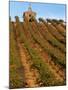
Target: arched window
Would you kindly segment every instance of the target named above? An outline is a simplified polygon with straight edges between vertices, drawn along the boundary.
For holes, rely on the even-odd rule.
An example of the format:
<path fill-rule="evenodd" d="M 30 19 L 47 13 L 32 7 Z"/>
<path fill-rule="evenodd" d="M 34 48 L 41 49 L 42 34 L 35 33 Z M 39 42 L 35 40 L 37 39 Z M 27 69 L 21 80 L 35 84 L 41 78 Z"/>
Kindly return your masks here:
<path fill-rule="evenodd" d="M 31 17 L 31 14 L 29 14 L 29 17 Z"/>

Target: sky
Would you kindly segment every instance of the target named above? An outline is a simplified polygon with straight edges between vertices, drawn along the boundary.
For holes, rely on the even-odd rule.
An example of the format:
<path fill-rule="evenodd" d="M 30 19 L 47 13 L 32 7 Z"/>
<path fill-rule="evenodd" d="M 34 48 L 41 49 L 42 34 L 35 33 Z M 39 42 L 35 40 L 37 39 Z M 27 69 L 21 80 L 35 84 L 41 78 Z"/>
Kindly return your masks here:
<path fill-rule="evenodd" d="M 65 14 L 66 9 L 66 5 L 65 4 L 61 4 L 47 3 L 39 3 L 35 2 L 37 3 L 33 2 L 35 3 L 31 2 L 32 11 L 36 12 L 37 14 L 36 18 L 38 19 L 38 18 L 42 17 L 44 19 L 50 18 L 51 19 L 61 19 L 65 21 L 66 17 L 66 12 Z M 10 1 L 9 4 L 9 16 L 11 16 L 11 20 L 14 21 L 15 21 L 15 16 L 18 16 L 21 22 L 22 20 L 23 22 L 23 12 L 27 11 L 29 6 L 30 2 L 26 2 L 16 1 Z"/>

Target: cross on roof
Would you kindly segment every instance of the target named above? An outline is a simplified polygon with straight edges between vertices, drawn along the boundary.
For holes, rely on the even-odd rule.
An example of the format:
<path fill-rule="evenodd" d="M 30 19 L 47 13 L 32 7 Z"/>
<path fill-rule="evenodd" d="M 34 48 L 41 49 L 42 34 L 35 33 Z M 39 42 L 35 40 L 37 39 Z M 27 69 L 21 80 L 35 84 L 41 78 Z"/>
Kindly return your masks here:
<path fill-rule="evenodd" d="M 30 2 L 29 4 L 28 11 L 32 11 L 31 4 Z"/>

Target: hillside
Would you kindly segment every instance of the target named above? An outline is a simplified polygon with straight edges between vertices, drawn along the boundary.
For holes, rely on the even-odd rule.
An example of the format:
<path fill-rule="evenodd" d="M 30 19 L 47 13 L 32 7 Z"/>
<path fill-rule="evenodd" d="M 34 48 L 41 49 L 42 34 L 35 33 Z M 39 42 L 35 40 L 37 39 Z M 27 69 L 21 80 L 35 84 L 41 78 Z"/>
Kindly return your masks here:
<path fill-rule="evenodd" d="M 12 22 L 10 19 L 9 25 L 10 41 L 10 88 L 14 88 L 29 87 L 37 87 L 52 86 L 56 86 L 65 85 L 66 83 L 66 27 L 63 23 L 62 21 L 49 20 L 45 20 L 41 18 L 39 18 L 39 21 L 35 20 L 28 22 L 29 21 L 20 22 L 18 17 L 16 15 L 16 22 Z"/>

